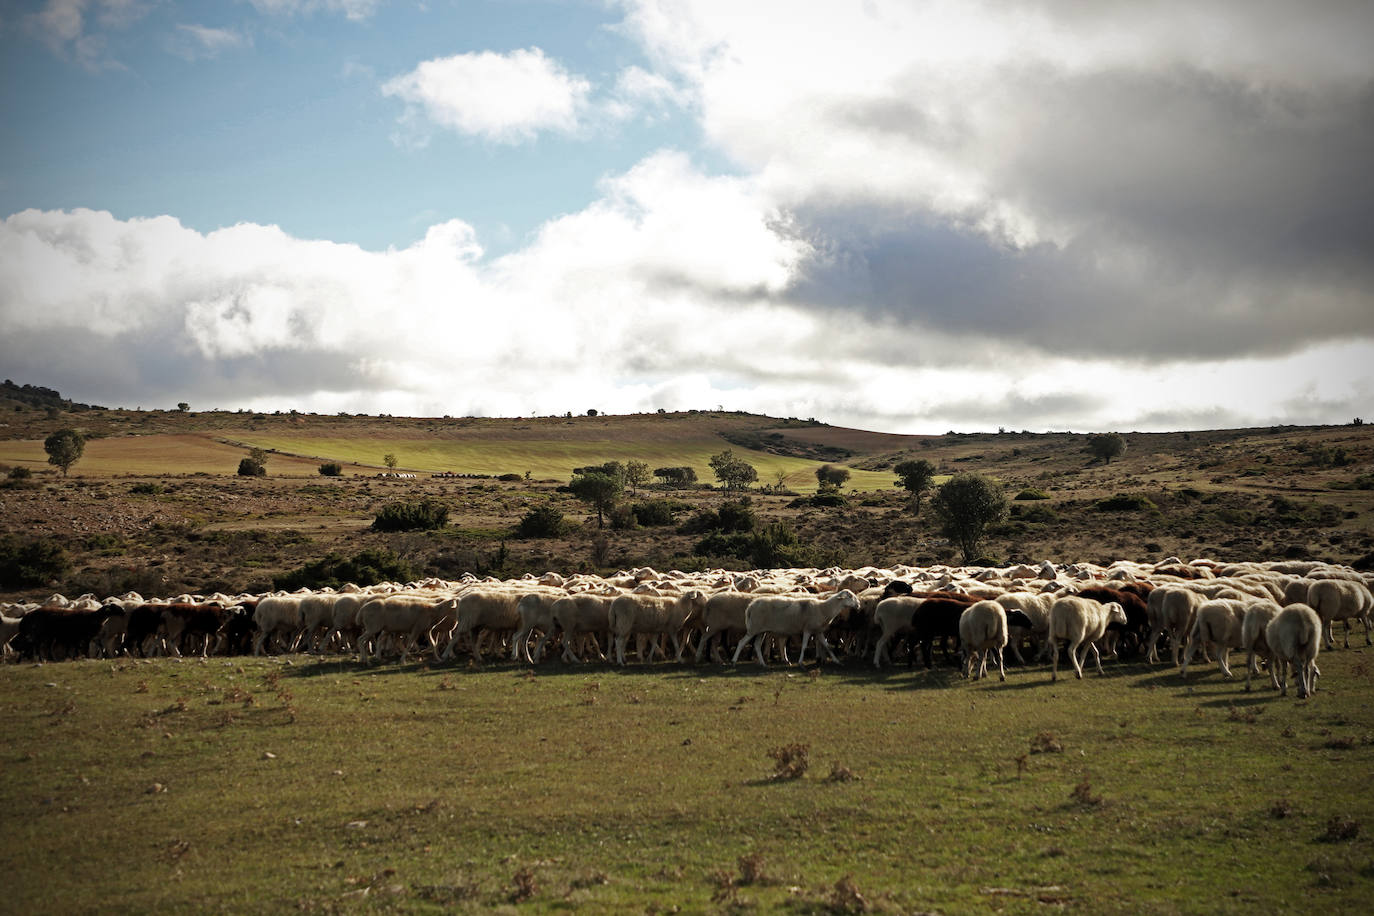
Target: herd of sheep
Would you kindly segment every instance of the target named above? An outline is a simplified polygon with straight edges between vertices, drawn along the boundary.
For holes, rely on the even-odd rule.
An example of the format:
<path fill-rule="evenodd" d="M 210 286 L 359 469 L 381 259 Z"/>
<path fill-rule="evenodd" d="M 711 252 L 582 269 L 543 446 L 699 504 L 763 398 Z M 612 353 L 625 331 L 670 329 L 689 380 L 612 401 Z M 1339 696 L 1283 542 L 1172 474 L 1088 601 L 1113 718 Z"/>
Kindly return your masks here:
<path fill-rule="evenodd" d="M 1275 688 L 1286 695 L 1290 669 L 1300 698 L 1316 690 L 1318 649 L 1333 646 L 1332 623 L 1344 621 L 1346 646 L 1354 620 L 1362 621 L 1368 645 L 1374 606 L 1370 578 L 1348 567 L 1306 561 L 1227 563 L 1171 559 L 1158 563 L 1020 565 L 1007 568 L 959 567 L 761 570 L 750 573 L 631 570 L 613 576 L 548 574 L 509 580 L 471 578 L 261 595 L 186 595 L 158 600 L 131 593 L 102 600 L 90 595 L 0 606 L 0 642 L 6 657 L 48 660 L 94 656 L 304 651 L 321 654 L 355 654 L 363 663 L 427 652 L 440 662 L 466 651 L 477 664 L 492 654 L 533 665 L 556 656 L 571 664 L 592 657 L 622 665 L 672 658 L 712 659 L 737 663 L 751 646 L 758 665 L 775 658 L 800 664 L 813 643 L 816 663 L 851 657 L 882 667 L 899 650 L 931 667 L 932 649 L 957 647 L 964 675 L 982 678 L 992 663 L 1005 680 L 1004 649 L 1024 664 L 1023 648 L 1048 660 L 1056 680 L 1062 645 L 1079 679 L 1089 652 L 1100 674 L 1102 654 L 1120 658 L 1139 652 L 1155 663 L 1163 641 L 1184 678 L 1197 655 L 1214 654 L 1224 675 L 1231 678 L 1230 651 L 1247 652 L 1246 690 L 1262 662 Z"/>

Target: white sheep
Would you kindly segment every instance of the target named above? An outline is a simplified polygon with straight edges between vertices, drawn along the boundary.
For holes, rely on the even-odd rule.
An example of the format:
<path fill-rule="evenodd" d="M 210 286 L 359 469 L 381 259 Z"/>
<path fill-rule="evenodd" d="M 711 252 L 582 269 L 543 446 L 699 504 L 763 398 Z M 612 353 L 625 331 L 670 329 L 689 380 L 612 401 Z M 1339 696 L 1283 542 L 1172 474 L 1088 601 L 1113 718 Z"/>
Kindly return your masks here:
<path fill-rule="evenodd" d="M 798 657 L 798 664 L 804 663 L 805 650 L 813 634 L 817 640 L 816 660 L 820 663 L 820 650 L 824 649 L 832 661 L 839 663 L 825 638 L 824 629 L 840 614 L 859 609 L 859 599 L 852 590 L 843 589 L 823 599 L 767 596 L 757 598 L 749 604 L 746 610 L 746 633 L 737 645 L 732 662 L 737 663 L 744 647 L 753 641 L 758 662 L 766 666 L 762 651 L 762 641 L 755 638 L 760 634 L 767 633 L 784 639 L 796 635 L 802 636 L 801 650 Z"/>
<path fill-rule="evenodd" d="M 679 596 L 636 594 L 621 595 L 610 604 L 609 625 L 615 640 L 615 660 L 622 666 L 626 665 L 626 649 L 630 635 L 668 636 L 674 644 L 676 659 L 680 661 L 683 649 L 680 633 L 696 615 L 700 614 L 708 598 L 701 590 L 693 589 Z"/>
<path fill-rule="evenodd" d="M 1316 611 L 1306 604 L 1291 604 L 1278 612 L 1266 627 L 1265 637 L 1272 654 L 1281 695 L 1286 695 L 1288 667 L 1292 667 L 1298 682 L 1298 696 L 1303 699 L 1315 692 L 1317 675 L 1316 660 L 1320 650 L 1322 635 L 1322 622 Z"/>
<path fill-rule="evenodd" d="M 1333 621 L 1345 620 L 1344 648 L 1349 648 L 1349 635 L 1352 621 L 1357 619 L 1364 623 L 1367 645 L 1374 645 L 1371 639 L 1371 612 L 1374 608 L 1374 596 L 1363 583 L 1344 578 L 1314 579 L 1308 590 L 1305 603 L 1316 611 L 1323 624 L 1324 641 L 1328 649 L 1334 648 Z"/>
<path fill-rule="evenodd" d="M 1147 604 L 1147 610 L 1151 627 L 1148 643 L 1147 661 L 1158 663 L 1157 645 L 1159 638 L 1166 632 L 1170 635 L 1172 660 L 1176 668 L 1179 664 L 1179 651 L 1192 627 L 1196 611 L 1206 599 L 1201 593 L 1188 587 L 1166 585 L 1155 588 L 1150 594 Z"/>
<path fill-rule="evenodd" d="M 253 656 L 261 655 L 265 651 L 268 640 L 275 636 L 281 639 L 288 651 L 293 650 L 300 633 L 302 617 L 300 605 L 301 597 L 297 595 L 283 595 L 262 597 L 254 611 L 254 623 L 258 631 L 253 644 Z"/>
<path fill-rule="evenodd" d="M 1260 600 L 1247 604 L 1242 622 L 1242 646 L 1247 652 L 1247 666 L 1245 688 L 1247 692 L 1251 690 L 1251 677 L 1257 671 L 1256 656 L 1269 663 L 1269 671 L 1272 684 L 1276 690 L 1279 686 L 1271 649 L 1267 641 L 1266 628 L 1280 610 L 1279 605 L 1272 601 Z"/>
<path fill-rule="evenodd" d="M 1082 669 L 1088 650 L 1092 651 L 1099 674 L 1104 674 L 1096 641 L 1105 635 L 1107 626 L 1111 623 L 1125 624 L 1127 619 L 1123 608 L 1118 602 L 1110 602 L 1104 605 L 1092 600 L 1075 596 L 1063 596 L 1055 601 L 1050 610 L 1049 645 L 1052 661 L 1052 681 L 1057 680 L 1058 649 L 1056 640 L 1063 639 L 1067 640 L 1069 656 L 1079 679 L 1083 676 Z M 1081 654 L 1076 651 L 1083 646 Z"/>
<path fill-rule="evenodd" d="M 1229 665 L 1230 650 L 1243 648 L 1242 630 L 1246 604 L 1242 601 L 1233 599 L 1214 599 L 1205 602 L 1199 607 L 1183 653 L 1180 676 L 1186 679 L 1188 667 L 1198 648 L 1211 644 L 1217 649 L 1220 670 L 1228 678 L 1233 677 Z"/>
<path fill-rule="evenodd" d="M 619 591 L 603 586 L 607 592 L 596 592 L 586 591 L 555 601 L 551 609 L 552 625 L 561 632 L 563 643 L 562 660 L 572 663 L 582 662 L 582 658 L 577 653 L 576 648 L 583 640 L 590 641 L 597 655 L 603 661 L 607 660 L 596 639 L 596 633 L 607 634 L 609 630 L 609 610 Z M 607 647 L 611 645 L 608 638 Z"/>
<path fill-rule="evenodd" d="M 1000 680 L 1006 681 L 1003 652 L 1008 640 L 1008 627 L 1006 610 L 1000 603 L 990 600 L 983 600 L 972 605 L 960 614 L 959 629 L 961 649 L 965 656 L 964 675 L 971 676 L 975 657 L 979 662 L 978 672 L 975 679 L 981 679 L 987 675 L 987 654 L 995 650 Z"/>

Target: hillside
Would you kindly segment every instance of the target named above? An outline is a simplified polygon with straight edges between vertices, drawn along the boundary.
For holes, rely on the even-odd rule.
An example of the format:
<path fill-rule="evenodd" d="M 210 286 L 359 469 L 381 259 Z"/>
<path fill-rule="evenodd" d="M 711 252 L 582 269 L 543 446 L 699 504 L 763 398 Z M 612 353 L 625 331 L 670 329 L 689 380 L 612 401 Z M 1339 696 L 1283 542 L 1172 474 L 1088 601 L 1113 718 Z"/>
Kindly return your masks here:
<path fill-rule="evenodd" d="M 699 412 L 622 416 L 494 419 L 60 409 L 14 403 L 0 420 L 0 472 L 28 467 L 31 479 L 3 481 L 0 519 L 13 544 L 37 537 L 62 548 L 71 565 L 36 584 L 11 588 L 3 596 L 138 590 L 148 594 L 269 588 L 276 577 L 327 555 L 387 550 L 418 574 L 515 573 L 647 565 L 659 567 L 748 566 L 761 555 L 739 538 L 705 542 L 700 514 L 721 505 L 707 459 L 726 448 L 755 466 L 760 478 L 750 497 L 758 531 L 775 521 L 785 542 L 763 548 L 762 557 L 829 564 L 945 563 L 958 557 L 926 512 L 914 515 L 890 468 L 906 458 L 925 458 L 943 475 L 973 471 L 997 479 L 1011 497 L 1033 489 L 1046 498 L 1011 500 L 1011 516 L 992 530 L 983 548 L 990 560 L 1018 561 L 1212 556 L 1223 560 L 1313 556 L 1349 563 L 1369 563 L 1374 542 L 1374 435 L 1366 425 L 1126 434 L 1127 452 L 1107 465 L 1089 459 L 1083 434 L 1029 432 L 904 436 L 738 413 Z M 658 498 L 672 523 L 600 529 L 588 507 L 559 489 L 578 467 L 613 460 L 692 466 L 703 486 L 683 491 L 650 487 L 625 497 L 626 506 Z M 449 509 L 449 524 L 436 532 L 379 533 L 369 527 L 383 505 L 429 497 Z M 66 425 L 80 429 L 90 441 L 67 480 L 46 463 L 42 439 Z M 843 506 L 817 507 L 796 498 L 816 491 L 815 469 L 828 462 L 850 469 Z M 537 507 L 553 507 L 572 526 L 559 537 L 520 539 L 514 534 L 521 517 Z M 269 450 L 266 478 L 237 478 L 235 468 L 251 446 Z M 1133 511 L 1103 511 L 1098 502 L 1119 493 L 1137 497 Z M 378 478 L 389 453 L 413 479 Z M 342 478 L 321 478 L 317 467 L 328 460 L 344 465 Z"/>

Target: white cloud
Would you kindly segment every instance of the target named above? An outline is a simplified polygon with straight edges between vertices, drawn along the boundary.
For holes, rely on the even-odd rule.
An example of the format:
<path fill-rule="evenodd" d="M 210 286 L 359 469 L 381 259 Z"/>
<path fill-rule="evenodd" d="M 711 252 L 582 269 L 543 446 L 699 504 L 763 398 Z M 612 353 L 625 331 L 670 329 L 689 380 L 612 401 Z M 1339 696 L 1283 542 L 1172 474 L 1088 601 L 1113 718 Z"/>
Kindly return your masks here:
<path fill-rule="evenodd" d="M 283 16 L 310 15 L 318 11 L 333 13 L 342 13 L 350 21 L 360 21 L 370 18 L 380 5 L 381 0 L 249 0 L 260 13 Z"/>
<path fill-rule="evenodd" d="M 147 0 L 48 0 L 42 8 L 28 16 L 25 24 L 56 54 L 72 61 L 91 71 L 120 69 L 123 65 L 107 53 L 107 32 L 126 28 L 146 16 L 153 4 Z M 92 17 L 96 27 L 92 31 Z"/>
<path fill-rule="evenodd" d="M 168 49 L 173 53 L 189 61 L 217 57 L 221 52 L 251 44 L 251 40 L 245 34 L 233 29 L 214 28 L 195 24 L 178 24 L 168 42 Z"/>
<path fill-rule="evenodd" d="M 382 93 L 399 98 L 440 126 L 501 143 L 514 143 L 534 138 L 540 131 L 574 132 L 587 108 L 591 84 L 584 78 L 570 73 L 536 47 L 503 54 L 487 51 L 426 60 L 410 72 L 383 83 Z"/>

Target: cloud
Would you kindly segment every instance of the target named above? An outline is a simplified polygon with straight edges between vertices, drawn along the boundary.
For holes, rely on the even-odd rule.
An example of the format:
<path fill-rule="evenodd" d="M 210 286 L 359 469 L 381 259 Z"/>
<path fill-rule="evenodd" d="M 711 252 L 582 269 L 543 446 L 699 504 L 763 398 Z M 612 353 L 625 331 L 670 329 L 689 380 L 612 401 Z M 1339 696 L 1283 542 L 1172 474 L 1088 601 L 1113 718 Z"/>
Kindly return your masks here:
<path fill-rule="evenodd" d="M 440 126 L 499 143 L 516 143 L 531 139 L 542 131 L 575 132 L 587 107 L 591 85 L 586 79 L 568 72 L 537 47 L 500 54 L 489 51 L 462 54 L 425 61 L 408 73 L 384 82 L 381 92 L 405 101 L 411 109 Z"/>
<path fill-rule="evenodd" d="M 29 15 L 24 21 L 31 32 L 37 35 L 58 56 L 68 59 L 93 72 L 123 68 L 122 64 L 108 54 L 108 32 L 125 29 L 145 16 L 153 6 L 145 0 L 48 0 L 41 9 Z"/>
<path fill-rule="evenodd" d="M 995 327 L 1038 351 L 1091 357 L 1108 351 L 1141 364 L 1297 352 L 1313 344 L 1371 335 L 1374 292 L 1374 187 L 1366 164 L 1374 151 L 1374 6 L 1334 2 L 1301 9 L 1280 3 L 1152 4 L 869 2 L 862 6 L 757 2 L 744 7 L 721 0 L 627 1 L 623 32 L 639 42 L 660 74 L 691 96 L 709 142 L 732 159 L 813 250 L 788 300 L 821 311 L 848 309 L 917 337 L 937 329 L 971 339 Z"/>
<path fill-rule="evenodd" d="M 251 45 L 251 38 L 236 30 L 216 28 L 193 24 L 178 24 L 168 41 L 168 49 L 174 54 L 190 61 L 217 57 L 223 51 Z"/>
<path fill-rule="evenodd" d="M 249 0 L 260 13 L 281 16 L 293 16 L 312 15 L 318 11 L 337 14 L 341 13 L 351 21 L 362 21 L 371 17 L 380 4 L 380 0 Z"/>

